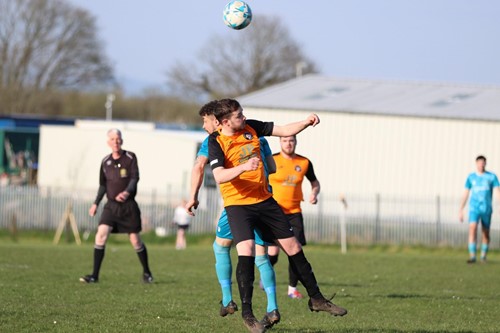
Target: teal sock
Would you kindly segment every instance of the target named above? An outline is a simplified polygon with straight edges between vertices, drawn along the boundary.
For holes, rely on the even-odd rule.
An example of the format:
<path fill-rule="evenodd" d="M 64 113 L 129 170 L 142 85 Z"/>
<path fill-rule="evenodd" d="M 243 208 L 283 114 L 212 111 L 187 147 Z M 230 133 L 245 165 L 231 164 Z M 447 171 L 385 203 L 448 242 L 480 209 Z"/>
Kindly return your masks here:
<path fill-rule="evenodd" d="M 275 273 L 267 255 L 262 255 L 260 256 L 256 256 L 255 261 L 256 266 L 259 270 L 262 283 L 267 296 L 267 312 L 270 312 L 278 308 L 277 304 L 276 291 L 276 286 Z"/>
<path fill-rule="evenodd" d="M 471 259 L 475 259 L 476 257 L 476 244 L 475 242 L 473 243 L 469 243 L 468 245 L 469 255 Z"/>
<path fill-rule="evenodd" d="M 231 284 L 232 266 L 230 254 L 230 247 L 224 247 L 214 242 L 213 247 L 215 258 L 215 268 L 218 280 L 221 287 L 222 295 L 222 304 L 226 307 L 232 299 L 232 291 Z"/>
<path fill-rule="evenodd" d="M 489 244 L 485 243 L 482 243 L 481 248 L 481 259 L 485 259 L 489 249 Z"/>

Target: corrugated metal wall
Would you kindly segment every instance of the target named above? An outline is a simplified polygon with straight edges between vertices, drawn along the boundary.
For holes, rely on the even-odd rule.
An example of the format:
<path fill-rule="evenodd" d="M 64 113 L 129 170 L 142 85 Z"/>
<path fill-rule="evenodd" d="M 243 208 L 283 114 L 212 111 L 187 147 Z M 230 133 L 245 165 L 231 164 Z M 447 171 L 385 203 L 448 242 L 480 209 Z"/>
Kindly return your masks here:
<path fill-rule="evenodd" d="M 314 128 L 308 128 L 298 136 L 297 152 L 311 159 L 323 186 L 323 191 L 330 193 L 374 193 L 409 196 L 454 196 L 462 193 L 467 175 L 475 170 L 475 157 L 481 153 L 488 158 L 487 169 L 500 172 L 500 122 L 488 122 L 360 115 L 320 112 L 321 124 Z M 310 112 L 245 109 L 245 115 L 249 118 L 264 120 L 273 120 L 278 125 L 305 119 Z M 273 152 L 279 151 L 278 138 L 271 138 L 270 142 Z"/>
<path fill-rule="evenodd" d="M 464 190 L 465 179 L 469 173 L 475 171 L 475 157 L 481 153 L 488 158 L 487 170 L 500 173 L 500 122 L 469 121 L 422 118 L 364 115 L 344 113 L 318 112 L 321 122 L 317 127 L 307 129 L 299 135 L 296 152 L 309 158 L 321 183 L 323 197 L 337 198 L 341 193 L 350 196 L 389 197 L 417 203 L 422 200 L 431 202 L 439 198 L 445 201 L 451 201 L 450 208 L 441 212 L 441 219 L 445 222 L 457 221 L 460 198 Z M 268 121 L 274 121 L 277 126 L 304 119 L 311 113 L 306 111 L 277 110 L 246 108 L 243 104 L 244 112 L 247 118 Z M 384 207 L 385 213 L 400 216 L 408 216 L 408 209 L 397 204 Z M 425 220 L 435 215 L 435 208 L 427 205 L 411 214 L 420 216 Z M 269 138 L 271 149 L 275 152 L 280 151 L 278 138 Z M 494 205 L 494 223 L 500 221 L 498 197 Z M 309 193 L 309 186 L 306 180 L 304 186 L 305 194 Z M 303 203 L 304 210 L 308 210 L 308 203 Z"/>

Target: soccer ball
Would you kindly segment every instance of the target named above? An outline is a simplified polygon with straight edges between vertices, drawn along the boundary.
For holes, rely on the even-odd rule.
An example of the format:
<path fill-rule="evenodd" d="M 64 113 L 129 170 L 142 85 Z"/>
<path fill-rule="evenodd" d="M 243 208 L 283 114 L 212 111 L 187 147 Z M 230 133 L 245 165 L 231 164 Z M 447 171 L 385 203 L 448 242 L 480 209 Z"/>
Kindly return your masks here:
<path fill-rule="evenodd" d="M 156 227 L 155 230 L 156 236 L 161 237 L 166 237 L 167 235 L 167 229 L 164 227 Z"/>
<path fill-rule="evenodd" d="M 242 1 L 230 1 L 225 7 L 223 11 L 223 19 L 225 24 L 229 27 L 236 30 L 240 30 L 248 26 L 252 19 L 252 13 L 251 9 L 248 4 Z"/>

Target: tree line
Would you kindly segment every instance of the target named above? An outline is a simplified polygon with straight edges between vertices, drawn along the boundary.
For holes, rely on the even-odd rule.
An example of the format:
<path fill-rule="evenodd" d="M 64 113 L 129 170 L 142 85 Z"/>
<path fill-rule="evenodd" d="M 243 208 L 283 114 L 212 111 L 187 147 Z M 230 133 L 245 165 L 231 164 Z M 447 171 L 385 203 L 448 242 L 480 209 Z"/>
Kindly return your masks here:
<path fill-rule="evenodd" d="M 52 116 L 87 117 L 104 118 L 106 94 L 112 91 L 117 97 L 113 105 L 113 118 L 150 121 L 195 124 L 200 123 L 197 112 L 201 104 L 212 99 L 226 97 L 236 97 L 295 77 L 298 65 L 303 74 L 318 72 L 314 62 L 303 54 L 301 48 L 278 18 L 264 16 L 255 18 L 252 25 L 230 38 L 215 35 L 200 47 L 199 56 L 196 60 L 180 59 L 164 73 L 168 93 L 152 90 L 145 91 L 138 96 L 126 96 L 116 80 L 109 56 L 105 54 L 103 42 L 99 38 L 96 19 L 91 13 L 64 0 L 0 0 L 0 114 L 32 114 Z"/>

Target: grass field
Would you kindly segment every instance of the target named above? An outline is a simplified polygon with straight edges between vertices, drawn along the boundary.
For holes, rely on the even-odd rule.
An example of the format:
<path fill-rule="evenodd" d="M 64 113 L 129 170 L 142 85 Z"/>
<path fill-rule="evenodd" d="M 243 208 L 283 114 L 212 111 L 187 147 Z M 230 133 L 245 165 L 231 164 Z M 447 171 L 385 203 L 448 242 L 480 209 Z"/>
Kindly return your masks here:
<path fill-rule="evenodd" d="M 170 240 L 159 243 L 151 240 L 148 245 L 151 265 L 156 282 L 149 286 L 139 282 L 141 272 L 137 256 L 124 239 L 118 238 L 108 244 L 99 284 L 85 285 L 78 282 L 79 276 L 91 272 L 93 246 L 90 240 L 81 246 L 65 243 L 55 246 L 46 239 L 21 239 L 17 242 L 0 236 L 0 332 L 246 332 L 239 313 L 223 318 L 218 316 L 220 290 L 216 279 L 210 238 L 188 239 L 188 250 L 176 252 Z M 311 313 L 307 307 L 307 300 L 291 300 L 286 297 L 287 275 L 287 259 L 282 255 L 277 265 L 278 300 L 283 321 L 269 331 L 280 332 L 468 332 L 499 332 L 500 298 L 500 253 L 492 253 L 487 264 L 466 265 L 465 251 L 412 248 L 354 248 L 342 256 L 337 246 L 311 245 L 306 247 L 306 254 L 312 264 L 323 292 L 327 295 L 337 291 L 335 302 L 349 309 L 349 314 L 342 318 L 332 317 L 324 313 Z M 259 319 L 265 312 L 265 295 L 257 286 L 254 291 L 254 312 Z M 240 304 L 235 282 L 233 290 L 235 300 Z"/>

